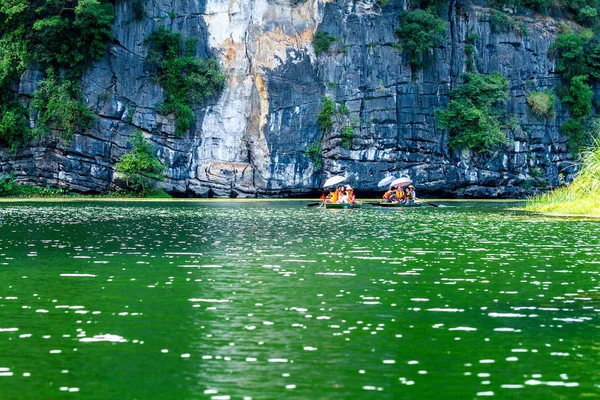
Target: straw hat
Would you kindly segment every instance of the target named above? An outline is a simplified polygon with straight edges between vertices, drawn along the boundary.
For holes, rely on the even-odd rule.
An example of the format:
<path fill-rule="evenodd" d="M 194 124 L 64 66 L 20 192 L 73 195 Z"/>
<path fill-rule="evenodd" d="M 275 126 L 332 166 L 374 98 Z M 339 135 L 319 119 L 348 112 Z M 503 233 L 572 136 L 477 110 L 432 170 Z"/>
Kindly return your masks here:
<path fill-rule="evenodd" d="M 346 185 L 346 190 L 353 190 L 353 189 L 350 185 Z"/>

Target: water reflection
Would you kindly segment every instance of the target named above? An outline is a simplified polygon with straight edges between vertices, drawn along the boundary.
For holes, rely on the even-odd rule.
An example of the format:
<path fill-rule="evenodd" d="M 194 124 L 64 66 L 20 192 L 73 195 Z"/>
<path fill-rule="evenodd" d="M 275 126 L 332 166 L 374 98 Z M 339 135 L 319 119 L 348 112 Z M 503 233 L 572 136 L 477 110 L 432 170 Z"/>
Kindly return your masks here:
<path fill-rule="evenodd" d="M 504 398 L 541 398 L 586 396 L 598 393 L 598 334 L 594 321 L 599 309 L 600 223 L 537 218 L 507 212 L 502 205 L 400 210 L 319 210 L 292 203 L 235 204 L 48 204 L 0 208 L 0 396 L 17 399 L 24 384 L 35 397 L 55 397 L 64 391 L 80 398 L 169 398 L 433 398 L 493 396 Z"/>

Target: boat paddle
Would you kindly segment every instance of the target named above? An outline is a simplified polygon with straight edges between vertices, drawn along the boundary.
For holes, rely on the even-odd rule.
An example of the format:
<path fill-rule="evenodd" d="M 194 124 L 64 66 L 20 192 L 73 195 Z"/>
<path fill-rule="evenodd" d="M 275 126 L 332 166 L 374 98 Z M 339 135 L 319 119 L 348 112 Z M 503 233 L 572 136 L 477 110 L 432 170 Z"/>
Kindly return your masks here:
<path fill-rule="evenodd" d="M 322 202 L 313 202 L 315 203 L 311 203 L 307 204 L 307 207 L 313 207 L 318 206 L 322 204 Z"/>

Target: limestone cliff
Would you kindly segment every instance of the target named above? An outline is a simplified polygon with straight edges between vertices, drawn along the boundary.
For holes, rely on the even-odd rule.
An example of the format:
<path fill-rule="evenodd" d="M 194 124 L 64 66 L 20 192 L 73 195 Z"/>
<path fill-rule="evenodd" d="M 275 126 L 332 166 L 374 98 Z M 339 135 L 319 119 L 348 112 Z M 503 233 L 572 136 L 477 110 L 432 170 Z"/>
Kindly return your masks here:
<path fill-rule="evenodd" d="M 69 144 L 51 136 L 34 142 L 16 155 L 2 149 L 0 156 L 3 172 L 13 171 L 19 182 L 70 188 L 84 192 L 102 192 L 115 187 L 114 165 L 127 148 L 128 137 L 139 127 L 154 144 L 162 161 L 169 166 L 163 188 L 178 196 L 283 196 L 315 193 L 326 178 L 334 174 L 344 174 L 358 191 L 375 191 L 377 182 L 388 173 L 411 176 L 422 192 L 448 196 L 516 197 L 529 193 L 523 187 L 534 170 L 552 184 L 558 184 L 560 173 L 567 181 L 572 175 L 571 156 L 558 128 L 568 115 L 559 103 L 555 119 L 543 122 L 530 115 L 525 98 L 529 90 L 556 89 L 560 78 L 554 71 L 555 64 L 547 55 L 557 31 L 558 21 L 532 14 L 517 17 L 528 33 L 493 33 L 487 18 L 486 4 L 464 5 L 454 0 L 448 2 L 448 38 L 432 55 L 433 62 L 421 70 L 412 71 L 403 54 L 397 50 L 394 32 L 399 23 L 398 15 L 406 6 L 403 1 L 391 1 L 383 7 L 380 0 L 187 0 L 147 1 L 144 19 L 134 20 L 131 1 L 117 3 L 114 40 L 103 60 L 91 66 L 81 81 L 87 103 L 98 116 L 93 129 L 76 135 Z M 508 79 L 510 98 L 506 111 L 516 116 L 507 146 L 493 154 L 449 150 L 447 132 L 436 128 L 435 109 L 446 106 L 450 89 L 457 85 L 466 69 L 465 41 L 471 33 L 477 33 L 475 63 L 478 73 L 498 71 Z M 227 89 L 217 98 L 194 110 L 196 118 L 191 130 L 177 139 L 173 117 L 159 114 L 157 105 L 165 94 L 148 71 L 145 59 L 149 51 L 145 38 L 162 24 L 186 35 L 199 37 L 198 56 L 213 55 L 219 58 L 228 76 Z M 326 95 L 345 104 L 357 127 L 349 148 L 342 147 L 339 129 L 323 136 L 315 122 Z M 316 55 L 311 42 L 317 28 L 338 38 L 330 52 Z M 30 70 L 22 77 L 19 92 L 23 98 L 31 96 L 41 75 Z M 306 155 L 308 147 L 319 141 L 324 159 L 321 169 Z"/>

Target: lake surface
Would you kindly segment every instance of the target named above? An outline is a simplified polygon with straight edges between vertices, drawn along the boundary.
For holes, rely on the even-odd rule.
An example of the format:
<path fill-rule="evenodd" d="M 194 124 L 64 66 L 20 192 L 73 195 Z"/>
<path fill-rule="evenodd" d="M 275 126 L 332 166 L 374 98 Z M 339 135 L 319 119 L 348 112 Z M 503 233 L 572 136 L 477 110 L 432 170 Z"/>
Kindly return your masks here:
<path fill-rule="evenodd" d="M 514 203 L 446 203 L 439 208 L 330 210 L 305 207 L 306 202 L 205 203 L 195 202 L 137 203 L 127 202 L 23 203 L 0 203 L 0 399 L 463 399 L 492 397 L 504 399 L 553 399 L 596 398 L 600 397 L 600 221 L 546 218 L 509 211 Z"/>

